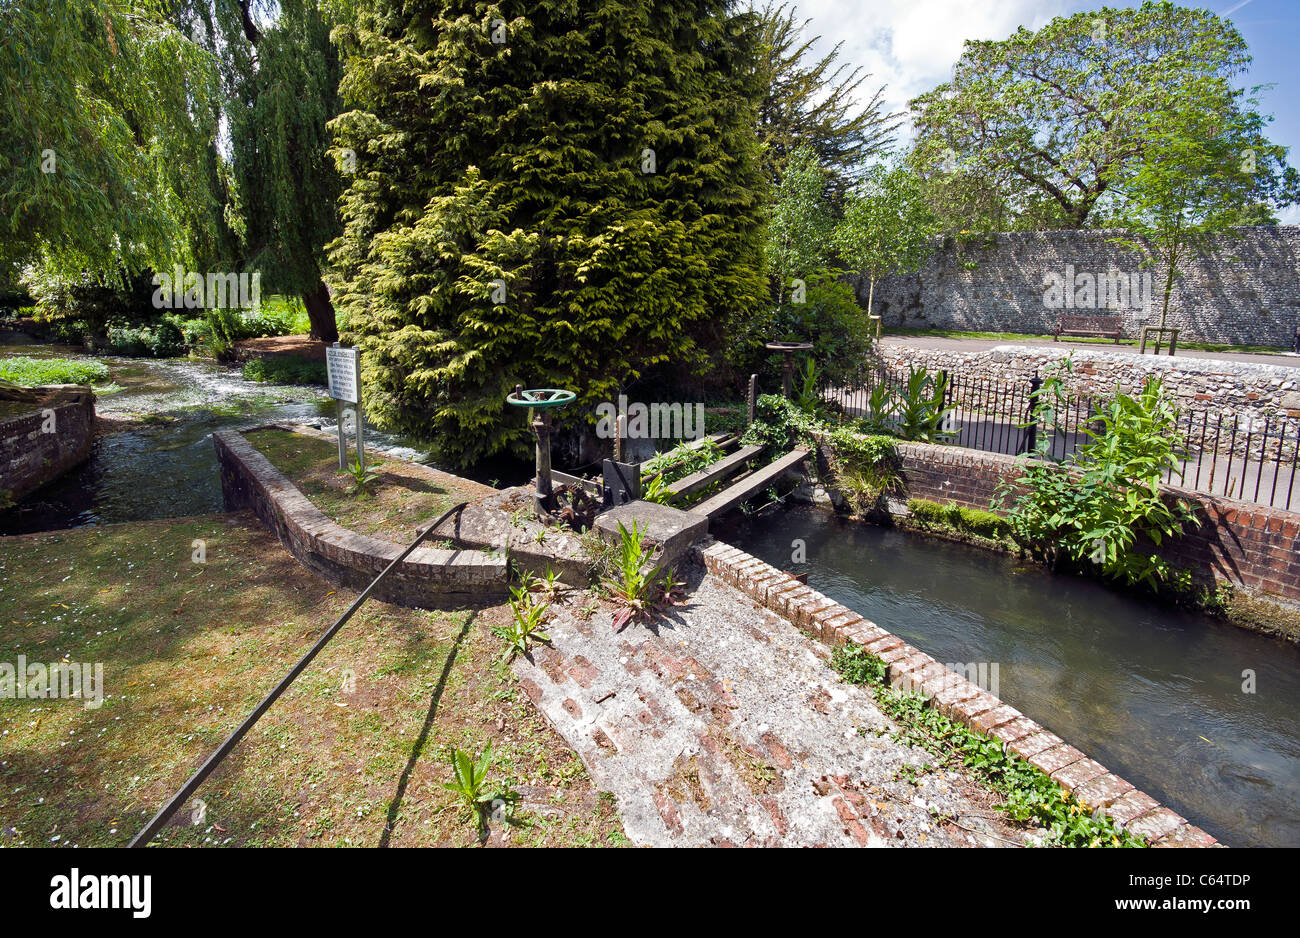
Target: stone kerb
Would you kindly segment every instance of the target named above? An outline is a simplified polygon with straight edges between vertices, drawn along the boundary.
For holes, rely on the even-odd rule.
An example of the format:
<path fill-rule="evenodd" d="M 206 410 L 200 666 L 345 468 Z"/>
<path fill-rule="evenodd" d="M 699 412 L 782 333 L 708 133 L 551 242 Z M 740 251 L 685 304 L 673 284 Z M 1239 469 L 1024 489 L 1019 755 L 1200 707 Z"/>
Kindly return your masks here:
<path fill-rule="evenodd" d="M 402 552 L 404 546 L 347 530 L 327 517 L 237 431 L 218 431 L 212 434 L 221 468 L 223 495 L 228 510 L 251 509 L 301 563 L 334 583 L 353 589 L 362 589 Z M 506 591 L 507 561 L 504 553 L 419 547 L 374 591 L 377 598 L 405 605 L 433 607 L 493 600 Z"/>

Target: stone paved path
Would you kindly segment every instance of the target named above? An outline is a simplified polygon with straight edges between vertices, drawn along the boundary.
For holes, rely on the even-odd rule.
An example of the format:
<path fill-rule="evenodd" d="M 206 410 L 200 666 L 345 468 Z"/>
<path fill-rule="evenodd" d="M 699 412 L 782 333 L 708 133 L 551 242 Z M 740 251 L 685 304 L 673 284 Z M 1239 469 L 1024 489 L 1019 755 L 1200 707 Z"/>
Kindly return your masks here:
<path fill-rule="evenodd" d="M 823 647 L 697 566 L 688 575 L 689 602 L 656 621 L 614 633 L 608 607 L 584 619 L 579 608 L 586 594 L 556 605 L 548 629 L 554 644 L 514 663 L 525 690 L 585 762 L 597 786 L 616 794 L 628 836 L 638 845 L 675 846 L 938 846 L 1023 844 L 1027 834 L 1008 823 L 994 810 L 995 797 L 962 774 L 932 769 L 929 754 L 890 740 L 894 725 L 877 709 L 871 691 L 840 682 Z"/>

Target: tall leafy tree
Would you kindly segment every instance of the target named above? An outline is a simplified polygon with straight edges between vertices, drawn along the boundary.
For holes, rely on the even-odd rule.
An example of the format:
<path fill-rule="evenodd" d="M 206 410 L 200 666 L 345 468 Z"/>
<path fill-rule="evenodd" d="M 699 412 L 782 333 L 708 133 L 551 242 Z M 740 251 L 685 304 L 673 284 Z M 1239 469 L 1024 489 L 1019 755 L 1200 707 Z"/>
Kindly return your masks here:
<path fill-rule="evenodd" d="M 933 251 L 932 237 L 938 230 L 934 217 L 926 202 L 921 182 L 915 174 L 903 165 L 875 164 L 869 171 L 847 202 L 843 217 L 834 230 L 833 241 L 840 258 L 850 270 L 863 272 L 869 283 L 867 313 L 871 315 L 875 282 L 886 275 L 914 272 Z"/>
<path fill-rule="evenodd" d="M 761 227 L 765 191 L 756 136 L 757 24 L 753 15 L 731 13 L 723 0 L 606 3 L 566 0 L 497 3 L 369 0 L 351 25 L 337 31 L 345 53 L 344 112 L 332 121 L 340 149 L 356 152 L 357 171 L 343 197 L 344 232 L 330 250 L 338 271 L 335 294 L 347 338 L 362 347 L 366 408 L 381 424 L 431 437 L 444 458 L 465 464 L 497 451 L 527 452 L 530 439 L 518 413 L 509 413 L 503 399 L 515 385 L 570 388 L 579 393 L 570 420 L 613 398 L 619 386 L 663 364 L 687 364 L 702 372 L 729 353 L 728 328 L 762 300 Z"/>
<path fill-rule="evenodd" d="M 1126 232 L 1114 240 L 1145 255 L 1147 264 L 1159 269 L 1162 282 L 1161 327 L 1166 325 L 1172 292 L 1186 260 L 1193 253 L 1208 248 L 1217 237 L 1238 225 L 1261 205 L 1290 205 L 1300 199 L 1300 174 L 1285 164 L 1285 150 L 1264 140 L 1262 119 L 1249 108 L 1234 109 L 1226 118 L 1212 106 L 1224 93 L 1217 80 L 1209 77 L 1185 93 L 1176 109 L 1161 111 L 1154 100 L 1137 127 L 1147 142 L 1142 163 L 1116 172 L 1111 180 L 1117 203 L 1115 216 Z"/>
<path fill-rule="evenodd" d="M 312 337 L 332 342 L 338 337 L 334 307 L 322 277 L 326 247 L 341 231 L 337 202 L 343 188 L 340 167 L 329 155 L 328 121 L 340 111 L 339 87 L 343 68 L 329 35 L 335 22 L 349 15 L 345 0 L 177 0 L 176 16 L 197 32 L 221 61 L 233 171 L 239 187 L 245 266 L 261 271 L 268 289 L 301 297 L 309 316 Z M 344 159 L 341 166 L 351 168 L 351 159 Z"/>
<path fill-rule="evenodd" d="M 771 288 L 778 306 L 784 303 L 796 280 L 805 281 L 819 274 L 828 266 L 834 221 L 826 199 L 827 175 L 811 147 L 801 147 L 792 152 L 777 189 L 766 233 L 765 257 L 772 280 Z"/>
<path fill-rule="evenodd" d="M 1079 228 L 1088 226 L 1095 210 L 1104 205 L 1113 179 L 1141 163 L 1148 141 L 1142 130 L 1145 114 L 1174 112 L 1184 98 L 1195 94 L 1201 108 L 1225 121 L 1236 120 L 1243 102 L 1232 94 L 1228 80 L 1242 73 L 1249 62 L 1245 41 L 1229 21 L 1204 10 L 1149 0 L 1136 9 L 1103 9 L 1056 18 L 1036 32 L 1023 28 L 1002 41 L 968 41 L 951 80 L 911 101 L 917 133 L 913 160 L 928 175 L 960 174 L 994 185 L 1014 228 Z M 971 227 L 987 225 L 991 217 L 966 214 Z"/>
<path fill-rule="evenodd" d="M 766 88 L 759 106 L 759 137 L 765 147 L 764 166 L 773 184 L 780 180 L 793 153 L 801 147 L 810 147 L 830 176 L 828 180 L 830 199 L 837 204 L 846 189 L 857 179 L 867 161 L 886 152 L 892 144 L 900 119 L 883 111 L 883 85 L 861 101 L 862 86 L 870 76 L 863 68 L 838 61 L 843 41 L 818 58 L 811 49 L 822 37 L 806 33 L 810 19 L 798 20 L 797 7 L 770 2 L 761 11 L 761 56 L 759 67 Z"/>
<path fill-rule="evenodd" d="M 30 0 L 0 9 L 0 263 L 39 263 L 46 276 L 119 282 L 131 274 L 176 263 L 203 264 L 229 250 L 231 234 L 222 220 L 230 186 L 216 153 L 219 86 L 213 59 L 170 24 L 158 0 Z"/>

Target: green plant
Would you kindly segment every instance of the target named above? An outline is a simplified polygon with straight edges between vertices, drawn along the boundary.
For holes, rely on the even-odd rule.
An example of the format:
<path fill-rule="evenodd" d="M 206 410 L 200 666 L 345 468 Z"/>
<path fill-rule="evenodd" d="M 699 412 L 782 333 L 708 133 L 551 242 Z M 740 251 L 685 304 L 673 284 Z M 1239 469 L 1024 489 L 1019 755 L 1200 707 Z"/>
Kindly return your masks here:
<path fill-rule="evenodd" d="M 832 666 L 848 683 L 859 684 L 881 684 L 885 680 L 887 669 L 884 661 L 866 651 L 862 646 L 850 642 L 835 647 L 832 656 Z"/>
<path fill-rule="evenodd" d="M 494 630 L 508 643 L 502 658 L 508 660 L 518 655 L 527 655 L 531 645 L 538 642 L 549 643 L 551 638 L 542 628 L 549 606 L 549 602 L 538 602 L 531 592 L 533 580 L 527 577 L 522 585 L 511 589 L 512 597 L 508 602 L 512 615 L 511 623 L 503 627 L 498 627 Z"/>
<path fill-rule="evenodd" d="M 766 394 L 759 396 L 756 402 L 756 419 L 747 429 L 741 441 L 745 445 L 763 445 L 771 450 L 783 452 L 793 446 L 815 447 L 817 433 L 824 429 L 822 422 L 781 395 Z"/>
<path fill-rule="evenodd" d="M 943 527 L 991 540 L 1000 540 L 1011 535 L 1013 527 L 1008 520 L 993 512 L 969 508 L 952 503 L 943 504 L 921 499 L 909 499 L 907 506 L 914 520 L 925 526 Z"/>
<path fill-rule="evenodd" d="M 856 419 L 855 423 L 864 433 L 877 435 L 892 434 L 894 425 L 893 417 L 898 405 L 897 397 L 892 387 L 884 381 L 879 381 L 871 389 L 866 404 L 867 414 Z"/>
<path fill-rule="evenodd" d="M 323 362 L 293 358 L 287 359 L 278 358 L 272 359 L 253 358 L 244 364 L 243 374 L 246 379 L 259 382 L 282 384 L 326 384 L 326 368 Z"/>
<path fill-rule="evenodd" d="M 1000 484 L 994 507 L 1011 501 L 1008 517 L 1013 535 L 1039 559 L 1056 567 L 1065 560 L 1085 569 L 1090 565 L 1109 576 L 1131 583 L 1140 581 L 1152 587 L 1169 578 L 1173 567 L 1156 552 L 1162 543 L 1181 534 L 1195 516 L 1185 501 L 1162 493 L 1161 481 L 1167 474 L 1180 472 L 1175 440 L 1178 411 L 1164 393 L 1160 380 L 1152 377 L 1135 397 L 1118 391 L 1095 418 L 1101 423 L 1100 431 L 1082 426 L 1081 430 L 1091 441 L 1078 447 L 1071 464 L 1063 465 L 1049 460 L 1042 440 L 1038 460 L 1030 462 L 1014 484 Z M 1045 400 L 1054 401 L 1060 392 L 1044 383 Z M 1049 421 L 1055 422 L 1055 409 L 1049 409 Z"/>
<path fill-rule="evenodd" d="M 496 801 L 509 806 L 518 798 L 505 784 L 488 791 L 486 778 L 494 755 L 491 743 L 476 760 L 470 753 L 454 747 L 451 760 L 454 782 L 443 784 L 443 788 L 456 794 L 464 807 L 471 811 L 481 831 L 485 826 L 489 807 Z"/>
<path fill-rule="evenodd" d="M 698 440 L 685 442 L 669 450 L 658 454 L 641 464 L 642 479 L 660 479 L 665 486 L 702 469 L 722 458 L 723 452 L 720 446 L 712 439 L 705 438 Z"/>
<path fill-rule="evenodd" d="M 658 475 L 651 478 L 649 482 L 644 488 L 641 496 L 643 500 L 659 504 L 669 504 L 671 500 L 670 484 L 663 475 Z"/>
<path fill-rule="evenodd" d="M 562 585 L 559 578 L 559 573 L 548 564 L 545 574 L 537 581 L 535 586 L 529 588 L 544 592 L 551 597 L 557 595 Z"/>
<path fill-rule="evenodd" d="M 78 384 L 89 385 L 103 381 L 108 376 L 108 366 L 92 359 L 44 358 L 13 357 L 0 359 L 0 380 L 6 380 L 21 386 L 32 387 L 51 384 Z"/>
<path fill-rule="evenodd" d="M 818 415 L 823 406 L 821 395 L 818 387 L 819 381 L 818 371 L 814 359 L 810 356 L 805 361 L 804 368 L 801 374 L 801 385 L 794 398 L 795 404 L 802 410 L 811 415 Z"/>
<path fill-rule="evenodd" d="M 835 486 L 846 499 L 855 513 L 868 514 L 877 507 L 882 496 L 898 487 L 901 482 L 901 465 L 894 438 L 881 435 L 865 435 L 846 427 L 840 427 L 822 436 L 823 448 Z"/>
<path fill-rule="evenodd" d="M 943 764 L 960 765 L 975 773 L 1005 799 L 997 806 L 1014 821 L 1034 823 L 1043 830 L 1046 844 L 1061 846 L 1118 847 L 1144 847 L 1143 840 L 1119 828 L 1110 817 L 1090 811 L 1072 795 L 1034 765 L 1008 752 L 1003 743 L 968 728 L 931 707 L 923 696 L 893 690 L 884 684 L 888 669 L 882 660 L 852 643 L 835 649 L 831 666 L 849 683 L 869 686 L 880 709 L 900 727 L 893 738 L 909 745 L 924 748 Z"/>
<path fill-rule="evenodd" d="M 633 521 L 632 530 L 628 529 L 621 521 L 618 525 L 620 537 L 612 575 L 604 584 L 612 596 L 624 606 L 615 617 L 614 624 L 615 631 L 620 630 L 630 621 L 644 614 L 649 606 L 655 582 L 646 569 L 649 558 L 638 522 Z"/>
<path fill-rule="evenodd" d="M 380 468 L 382 464 L 367 464 L 363 466 L 357 457 L 352 457 L 347 470 L 337 470 L 337 472 L 349 474 L 353 481 L 346 491 L 350 495 L 371 494 L 371 488 L 380 478 L 376 470 Z"/>
<path fill-rule="evenodd" d="M 952 430 L 942 428 L 948 411 L 946 406 L 947 376 L 946 372 L 931 373 L 927 370 L 911 368 L 905 388 L 898 392 L 895 414 L 895 434 L 903 440 L 927 442 L 950 436 Z"/>

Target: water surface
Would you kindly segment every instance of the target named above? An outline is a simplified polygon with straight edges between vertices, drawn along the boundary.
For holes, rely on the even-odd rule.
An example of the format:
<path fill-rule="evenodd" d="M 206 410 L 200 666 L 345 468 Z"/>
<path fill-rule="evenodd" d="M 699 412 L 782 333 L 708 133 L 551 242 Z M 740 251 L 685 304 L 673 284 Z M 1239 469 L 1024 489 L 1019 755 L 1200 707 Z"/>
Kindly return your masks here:
<path fill-rule="evenodd" d="M 1295 718 L 1300 699 L 1300 647 L 1197 614 L 1185 613 L 1086 579 L 1055 574 L 1009 557 L 916 534 L 849 521 L 815 509 L 793 509 L 735 520 L 714 535 L 780 568 L 809 574 L 809 584 L 945 663 L 998 663 L 1000 697 L 1231 846 L 1300 846 L 1300 737 Z M 792 563 L 797 539 L 806 544 L 806 566 Z M 1246 672 L 1254 672 L 1255 694 L 1242 691 Z"/>

